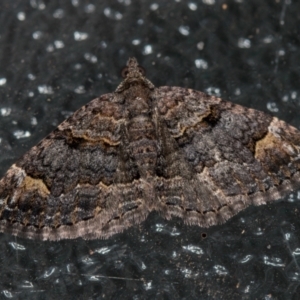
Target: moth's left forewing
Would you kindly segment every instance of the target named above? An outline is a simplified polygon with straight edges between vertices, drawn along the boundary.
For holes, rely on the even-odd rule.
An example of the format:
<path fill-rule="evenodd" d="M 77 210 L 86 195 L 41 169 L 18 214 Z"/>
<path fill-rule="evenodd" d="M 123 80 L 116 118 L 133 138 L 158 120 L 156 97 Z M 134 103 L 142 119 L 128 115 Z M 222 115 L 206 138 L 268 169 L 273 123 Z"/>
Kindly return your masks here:
<path fill-rule="evenodd" d="M 79 237 L 88 238 L 107 237 L 122 230 L 131 225 L 130 218 L 133 223 L 138 223 L 145 219 L 148 213 L 143 204 L 139 184 L 132 183 L 129 161 L 121 154 L 125 151 L 120 130 L 124 122 L 122 106 L 118 102 L 114 93 L 101 96 L 82 107 L 67 119 L 37 145 L 32 148 L 11 167 L 0 181 L 0 232 L 7 232 L 27 238 L 36 238 L 54 240 Z"/>

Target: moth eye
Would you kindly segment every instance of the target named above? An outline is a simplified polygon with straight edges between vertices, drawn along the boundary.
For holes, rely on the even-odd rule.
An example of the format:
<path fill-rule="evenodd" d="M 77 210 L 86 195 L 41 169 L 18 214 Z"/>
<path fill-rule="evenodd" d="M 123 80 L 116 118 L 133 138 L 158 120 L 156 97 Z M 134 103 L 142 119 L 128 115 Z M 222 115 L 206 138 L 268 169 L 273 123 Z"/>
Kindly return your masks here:
<path fill-rule="evenodd" d="M 140 66 L 138 66 L 138 71 L 142 74 L 140 75 L 145 76 L 145 72 L 146 73 L 144 68 Z"/>
<path fill-rule="evenodd" d="M 121 72 L 121 76 L 124 78 L 126 78 L 129 72 L 129 68 L 128 67 L 124 67 Z M 143 67 L 139 66 L 138 67 L 138 72 L 143 76 L 145 76 L 145 69 Z"/>
<path fill-rule="evenodd" d="M 126 78 L 129 72 L 128 67 L 124 67 L 121 72 L 121 76 L 124 78 Z"/>

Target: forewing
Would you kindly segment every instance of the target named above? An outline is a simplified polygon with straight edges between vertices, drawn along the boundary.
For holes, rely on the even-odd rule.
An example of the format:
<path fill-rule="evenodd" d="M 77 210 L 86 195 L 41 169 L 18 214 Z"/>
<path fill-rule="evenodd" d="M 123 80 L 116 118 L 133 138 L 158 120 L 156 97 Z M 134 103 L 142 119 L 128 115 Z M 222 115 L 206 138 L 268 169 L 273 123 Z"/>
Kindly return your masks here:
<path fill-rule="evenodd" d="M 174 215 L 184 218 L 186 223 L 207 226 L 222 223 L 251 204 L 259 205 L 271 201 L 276 200 L 288 194 L 292 189 L 300 187 L 300 131 L 286 123 L 257 110 L 246 108 L 194 90 L 175 87 L 160 87 L 157 92 L 157 102 L 160 127 L 166 127 L 174 144 L 173 150 L 174 154 L 169 154 L 167 160 L 173 161 L 172 156 L 180 157 L 175 173 L 157 179 L 157 187 L 160 204 L 159 209 L 167 219 Z M 168 147 L 169 142 L 162 145 L 162 149 Z"/>
<path fill-rule="evenodd" d="M 144 219 L 147 211 L 142 201 L 142 189 L 138 180 L 133 184 L 136 174 L 136 169 L 130 160 L 123 144 L 123 136 L 122 132 L 125 122 L 122 107 L 118 102 L 114 94 L 108 94 L 92 101 L 78 110 L 37 145 L 32 148 L 15 164 L 10 168 L 0 182 L 0 230 L 26 237 L 48 239 L 74 238 L 80 235 L 84 238 L 107 237 L 126 228 L 130 222 L 137 223 Z"/>

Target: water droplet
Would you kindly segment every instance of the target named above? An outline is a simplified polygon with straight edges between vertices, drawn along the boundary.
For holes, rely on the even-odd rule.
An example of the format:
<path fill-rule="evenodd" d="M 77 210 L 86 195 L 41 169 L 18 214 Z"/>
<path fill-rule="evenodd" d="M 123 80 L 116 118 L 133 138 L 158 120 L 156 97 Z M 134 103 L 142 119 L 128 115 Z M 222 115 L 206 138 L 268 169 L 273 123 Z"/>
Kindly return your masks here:
<path fill-rule="evenodd" d="M 0 78 L 0 86 L 1 86 L 5 85 L 7 81 L 6 78 Z"/>
<path fill-rule="evenodd" d="M 17 130 L 13 132 L 13 135 L 18 139 L 26 138 L 31 136 L 31 133 L 29 131 Z"/>
<path fill-rule="evenodd" d="M 84 94 L 86 91 L 84 86 L 81 85 L 79 86 L 78 87 L 74 89 L 74 92 L 78 94 Z"/>
<path fill-rule="evenodd" d="M 17 15 L 18 20 L 20 21 L 24 21 L 26 19 L 26 15 L 25 12 L 19 12 Z"/>
<path fill-rule="evenodd" d="M 53 52 L 54 50 L 54 46 L 51 44 L 50 44 L 46 47 L 46 51 L 49 52 Z"/>
<path fill-rule="evenodd" d="M 156 3 L 154 3 L 150 5 L 150 10 L 154 11 L 158 9 L 159 7 L 160 6 Z"/>
<path fill-rule="evenodd" d="M 98 60 L 96 56 L 90 53 L 85 53 L 84 56 L 84 58 L 88 61 L 92 63 L 97 63 Z"/>
<path fill-rule="evenodd" d="M 36 78 L 36 76 L 30 73 L 27 75 L 27 76 L 29 80 L 35 80 Z"/>
<path fill-rule="evenodd" d="M 243 38 L 239 38 L 238 43 L 238 47 L 241 48 L 250 48 L 251 46 L 251 41 L 248 39 Z"/>
<path fill-rule="evenodd" d="M 30 121 L 31 125 L 36 126 L 38 123 L 36 117 L 31 117 L 31 123 Z"/>
<path fill-rule="evenodd" d="M 197 49 L 199 50 L 203 50 L 204 48 L 204 44 L 205 46 L 204 42 L 200 41 L 202 42 L 198 42 L 197 45 Z"/>
<path fill-rule="evenodd" d="M 215 4 L 215 0 L 202 0 L 203 3 L 209 5 L 214 5 Z"/>
<path fill-rule="evenodd" d="M 43 34 L 41 31 L 37 31 L 33 33 L 32 36 L 35 40 L 37 40 L 41 38 Z"/>
<path fill-rule="evenodd" d="M 241 95 L 241 91 L 240 88 L 236 88 L 234 92 L 235 95 L 237 96 Z"/>
<path fill-rule="evenodd" d="M 30 0 L 30 4 L 32 7 L 40 10 L 44 10 L 46 7 L 45 3 L 41 0 Z"/>
<path fill-rule="evenodd" d="M 54 18 L 58 19 L 62 19 L 64 16 L 64 10 L 62 9 L 58 9 L 54 11 L 53 16 Z"/>
<path fill-rule="evenodd" d="M 111 19 L 116 20 L 120 20 L 124 17 L 123 16 L 120 12 L 113 10 L 110 8 L 105 8 L 104 11 L 103 10 L 105 16 Z"/>
<path fill-rule="evenodd" d="M 284 95 L 282 98 L 283 103 L 284 102 L 287 102 L 289 100 L 289 96 L 288 95 Z"/>
<path fill-rule="evenodd" d="M 77 41 L 82 41 L 87 39 L 88 37 L 88 33 L 76 31 L 74 33 L 74 39 Z"/>
<path fill-rule="evenodd" d="M 206 69 L 208 68 L 208 64 L 205 60 L 201 59 L 196 59 L 195 62 L 196 67 L 200 69 Z"/>
<path fill-rule="evenodd" d="M 291 99 L 295 100 L 297 97 L 297 92 L 296 91 L 292 91 L 291 94 Z"/>
<path fill-rule="evenodd" d="M 93 13 L 95 10 L 95 5 L 93 4 L 90 4 L 86 5 L 84 9 L 86 13 Z"/>
<path fill-rule="evenodd" d="M 1 116 L 5 116 L 3 117 L 9 116 L 11 112 L 11 108 L 7 107 L 2 108 L 0 110 Z"/>
<path fill-rule="evenodd" d="M 72 5 L 75 7 L 79 6 L 79 0 L 71 0 Z"/>
<path fill-rule="evenodd" d="M 182 26 L 184 25 L 180 26 L 178 30 L 179 30 L 179 31 L 182 35 L 187 36 L 190 34 L 190 30 L 189 26 Z"/>
<path fill-rule="evenodd" d="M 206 92 L 210 95 L 211 95 L 215 96 L 220 97 L 221 95 L 220 89 L 216 87 L 208 87 L 206 90 Z"/>
<path fill-rule="evenodd" d="M 64 48 L 65 45 L 64 45 L 63 41 L 57 40 L 55 41 L 54 42 L 54 47 L 55 45 L 56 49 L 59 49 Z"/>
<path fill-rule="evenodd" d="M 53 94 L 54 92 L 52 87 L 47 85 L 40 85 L 39 87 L 38 85 L 38 90 L 40 94 Z"/>
<path fill-rule="evenodd" d="M 267 36 L 263 39 L 263 42 L 267 44 L 268 44 L 272 42 L 273 40 L 273 36 L 269 35 Z"/>
<path fill-rule="evenodd" d="M 139 45 L 141 42 L 142 41 L 138 39 L 134 39 L 132 42 L 133 45 Z"/>
<path fill-rule="evenodd" d="M 127 6 L 131 4 L 131 0 L 118 0 L 118 2 L 123 4 Z"/>
<path fill-rule="evenodd" d="M 145 290 L 149 290 L 152 289 L 152 282 L 151 281 L 149 282 L 145 282 L 144 285 Z"/>
<path fill-rule="evenodd" d="M 82 65 L 78 63 L 74 65 L 74 69 L 76 70 L 80 70 L 82 67 Z"/>
<path fill-rule="evenodd" d="M 153 53 L 153 50 L 151 45 L 146 45 L 143 50 L 143 54 L 145 55 L 149 55 L 149 54 Z"/>
<path fill-rule="evenodd" d="M 267 105 L 267 109 L 272 112 L 278 112 L 279 110 L 276 103 L 274 102 L 268 102 Z"/>
<path fill-rule="evenodd" d="M 192 2 L 188 3 L 188 5 L 189 9 L 193 11 L 197 10 L 197 4 Z"/>

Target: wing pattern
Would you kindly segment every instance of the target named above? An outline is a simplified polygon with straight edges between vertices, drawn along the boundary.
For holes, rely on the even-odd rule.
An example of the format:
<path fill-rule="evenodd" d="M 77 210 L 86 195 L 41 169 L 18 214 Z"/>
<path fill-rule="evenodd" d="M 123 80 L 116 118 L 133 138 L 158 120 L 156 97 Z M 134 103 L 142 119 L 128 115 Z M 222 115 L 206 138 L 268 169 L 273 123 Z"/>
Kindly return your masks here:
<path fill-rule="evenodd" d="M 258 205 L 281 198 L 300 185 L 300 131 L 286 123 L 257 110 L 246 108 L 194 90 L 177 87 L 164 87 L 156 88 L 142 75 L 135 59 L 129 59 L 127 76 L 114 93 L 104 95 L 83 106 L 38 144 L 30 150 L 10 168 L 0 182 L 0 232 L 6 232 L 28 238 L 39 238 L 43 240 L 55 240 L 81 237 L 87 239 L 106 238 L 144 220 L 151 211 L 157 211 L 166 218 L 181 217 L 186 224 L 206 227 L 223 223 L 251 204 Z"/>

